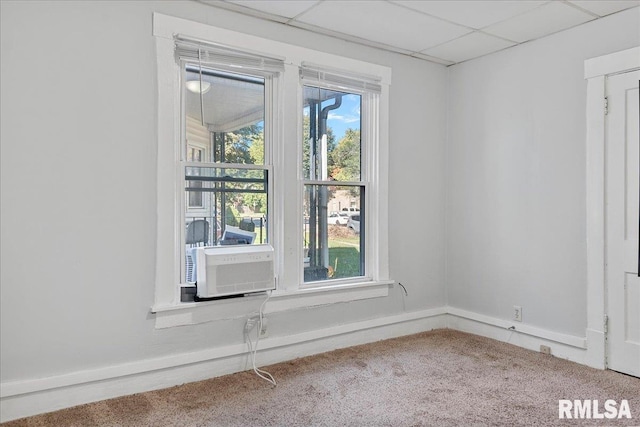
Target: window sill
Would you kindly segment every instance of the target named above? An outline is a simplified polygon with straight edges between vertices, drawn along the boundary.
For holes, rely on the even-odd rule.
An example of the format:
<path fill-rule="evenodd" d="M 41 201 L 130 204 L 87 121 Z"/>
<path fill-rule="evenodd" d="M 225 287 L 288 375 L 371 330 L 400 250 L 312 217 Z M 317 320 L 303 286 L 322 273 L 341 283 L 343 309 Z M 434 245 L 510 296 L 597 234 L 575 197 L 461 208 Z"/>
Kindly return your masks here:
<path fill-rule="evenodd" d="M 161 329 L 202 323 L 219 320 L 243 318 L 258 311 L 265 298 L 265 294 L 258 294 L 240 298 L 212 301 L 185 303 L 152 307 L 151 312 L 155 314 L 155 329 Z M 381 297 L 386 297 L 389 292 L 389 286 L 395 282 L 388 280 L 386 281 L 356 283 L 312 288 L 293 291 L 274 291 L 269 301 L 265 307 L 265 313 L 273 313 L 285 311 Z"/>

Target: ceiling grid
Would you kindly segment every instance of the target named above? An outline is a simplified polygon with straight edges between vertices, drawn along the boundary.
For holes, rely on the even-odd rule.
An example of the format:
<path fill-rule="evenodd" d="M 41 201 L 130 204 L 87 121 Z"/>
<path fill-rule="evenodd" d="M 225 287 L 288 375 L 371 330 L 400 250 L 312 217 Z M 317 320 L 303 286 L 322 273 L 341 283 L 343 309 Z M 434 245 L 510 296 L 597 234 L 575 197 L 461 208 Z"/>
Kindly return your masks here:
<path fill-rule="evenodd" d="M 361 0 L 198 0 L 208 5 L 233 11 L 353 42 L 418 58 L 445 65 L 452 65 L 528 42 L 633 7 L 640 7 L 640 0 Z"/>

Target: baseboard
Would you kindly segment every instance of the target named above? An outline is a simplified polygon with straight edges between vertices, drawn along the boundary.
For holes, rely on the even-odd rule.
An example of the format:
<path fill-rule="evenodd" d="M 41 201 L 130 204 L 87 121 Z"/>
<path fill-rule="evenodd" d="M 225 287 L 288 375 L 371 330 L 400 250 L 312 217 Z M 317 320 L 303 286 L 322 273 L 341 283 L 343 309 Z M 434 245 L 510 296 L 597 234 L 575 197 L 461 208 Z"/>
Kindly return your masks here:
<path fill-rule="evenodd" d="M 514 322 L 482 315 L 452 307 L 436 308 L 373 319 L 287 336 L 273 336 L 261 341 L 258 362 L 262 366 L 342 348 L 411 334 L 435 329 L 448 328 L 471 333 L 505 342 L 539 352 L 540 345 L 549 346 L 554 356 L 602 369 L 604 365 L 602 332 L 588 330 L 586 338 L 563 334 Z M 4 383 L 0 384 L 0 422 L 7 421 L 91 402 L 198 381 L 249 369 L 249 362 L 246 344 L 228 346 L 96 369 L 39 379 Z M 587 338 L 590 346 L 587 352 Z"/>
<path fill-rule="evenodd" d="M 452 307 L 447 307 L 447 326 L 451 329 L 467 332 L 501 341 L 535 351 L 540 351 L 540 345 L 549 346 L 552 355 L 578 363 L 590 365 L 587 358 L 587 338 L 563 334 L 516 322 L 486 316 Z"/>
<path fill-rule="evenodd" d="M 7 421 L 101 400 L 174 386 L 185 383 L 202 380 L 249 369 L 247 345 L 239 344 L 224 347 L 112 366 L 104 368 L 77 372 L 46 378 L 4 383 L 0 384 L 0 422 Z M 347 324 L 283 337 L 274 336 L 260 341 L 259 366 L 271 364 L 341 348 L 447 327 L 446 307 L 442 307 Z"/>

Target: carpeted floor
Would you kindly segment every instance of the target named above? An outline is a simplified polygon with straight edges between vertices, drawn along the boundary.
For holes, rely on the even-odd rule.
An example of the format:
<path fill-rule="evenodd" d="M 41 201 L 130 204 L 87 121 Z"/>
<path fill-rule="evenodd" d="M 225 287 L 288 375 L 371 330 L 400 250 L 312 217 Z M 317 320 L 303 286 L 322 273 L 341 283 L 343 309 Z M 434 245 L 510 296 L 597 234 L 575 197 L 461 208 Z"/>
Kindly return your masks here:
<path fill-rule="evenodd" d="M 489 339 L 451 330 L 438 330 L 344 349 L 266 367 L 278 381 L 276 389 L 251 372 L 245 372 L 156 391 L 94 403 L 3 424 L 3 427 L 44 426 L 438 426 L 593 425 L 640 425 L 640 379 L 609 371 L 601 371 Z M 628 400 L 633 419 L 609 420 L 558 420 L 558 399 L 598 399 L 602 403 L 607 399 Z"/>

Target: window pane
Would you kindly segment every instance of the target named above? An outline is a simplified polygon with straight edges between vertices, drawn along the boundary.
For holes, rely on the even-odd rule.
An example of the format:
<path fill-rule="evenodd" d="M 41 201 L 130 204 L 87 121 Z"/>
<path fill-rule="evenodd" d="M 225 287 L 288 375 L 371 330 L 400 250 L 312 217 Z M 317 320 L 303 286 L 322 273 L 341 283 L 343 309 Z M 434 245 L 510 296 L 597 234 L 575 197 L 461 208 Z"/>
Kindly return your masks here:
<path fill-rule="evenodd" d="M 190 191 L 188 194 L 188 208 L 202 208 L 203 204 L 202 191 Z M 204 149 L 192 147 L 188 146 L 187 155 L 187 161 L 192 162 L 203 162 L 203 157 Z M 194 180 L 192 187 L 196 188 L 201 187 L 202 183 Z"/>
<path fill-rule="evenodd" d="M 356 94 L 336 91 L 309 86 L 304 86 L 303 125 L 303 164 L 304 178 L 310 180 L 361 181 L 361 118 L 360 114 L 361 104 L 361 96 Z"/>
<path fill-rule="evenodd" d="M 208 145 L 210 149 L 207 156 L 201 161 L 221 163 L 264 164 L 264 124 L 265 110 L 264 79 L 246 75 L 237 74 L 215 70 L 190 64 L 186 66 L 185 81 L 186 139 L 188 143 L 195 140 Z M 188 149 L 185 158 L 190 157 Z"/>
<path fill-rule="evenodd" d="M 364 186 L 305 185 L 304 214 L 304 281 L 309 282 L 322 280 L 364 276 L 364 213 L 361 209 L 364 199 Z"/>
<path fill-rule="evenodd" d="M 198 219 L 207 221 L 208 225 L 203 227 L 210 229 L 208 233 L 203 230 L 197 237 L 191 237 L 188 232 L 185 241 L 186 245 L 206 245 L 259 244 L 267 242 L 267 202 L 268 174 L 266 170 L 206 167 L 185 167 L 185 190 L 188 195 L 195 192 L 201 194 L 203 201 L 204 214 L 199 210 L 196 214 L 188 209 L 185 213 L 188 228 L 190 223 Z"/>
<path fill-rule="evenodd" d="M 192 163 L 261 165 L 265 164 L 264 122 L 265 118 L 265 79 L 252 76 L 216 70 L 186 63 L 184 73 L 184 106 L 185 140 L 183 147 L 183 160 Z M 267 205 L 268 175 L 265 169 L 244 169 L 223 167 L 187 166 L 184 171 L 185 181 L 185 281 L 193 281 L 194 267 L 193 257 L 196 246 L 261 244 L 267 242 Z"/>

